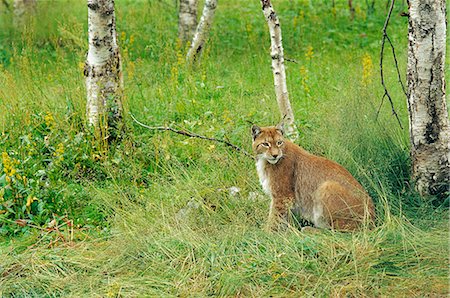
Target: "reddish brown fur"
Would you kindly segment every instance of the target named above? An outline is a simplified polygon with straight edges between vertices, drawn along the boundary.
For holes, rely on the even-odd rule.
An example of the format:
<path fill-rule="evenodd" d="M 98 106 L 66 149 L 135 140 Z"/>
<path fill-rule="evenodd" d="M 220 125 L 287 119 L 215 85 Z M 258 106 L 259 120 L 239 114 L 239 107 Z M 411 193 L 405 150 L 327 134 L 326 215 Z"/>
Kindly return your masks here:
<path fill-rule="evenodd" d="M 257 156 L 257 168 L 263 188 L 271 195 L 272 201 L 269 222 L 275 229 L 283 222 L 287 221 L 290 212 L 296 213 L 304 219 L 312 222 L 316 227 L 343 230 L 353 230 L 361 226 L 364 221 L 373 222 L 375 215 L 374 206 L 372 201 L 363 188 L 345 168 L 333 161 L 311 154 L 292 142 L 284 139 L 282 127 L 266 127 L 260 128 L 256 126 L 252 128 L 253 140 L 253 148 Z"/>

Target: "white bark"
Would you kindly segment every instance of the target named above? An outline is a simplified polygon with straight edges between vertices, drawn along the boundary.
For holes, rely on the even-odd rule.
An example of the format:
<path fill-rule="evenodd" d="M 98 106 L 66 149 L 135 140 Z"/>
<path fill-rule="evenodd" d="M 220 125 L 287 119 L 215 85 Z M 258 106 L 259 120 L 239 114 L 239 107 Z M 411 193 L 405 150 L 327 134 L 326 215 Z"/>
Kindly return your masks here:
<path fill-rule="evenodd" d="M 446 39 L 445 0 L 410 0 L 409 19 L 409 38 L 407 78 L 408 84 L 408 102 L 411 146 L 412 174 L 417 189 L 421 195 L 443 195 L 450 190 L 450 138 L 448 114 L 445 96 L 445 61 Z"/>
<path fill-rule="evenodd" d="M 35 13 L 36 9 L 36 0 L 14 0 L 14 22 L 15 26 L 19 27 L 23 26 L 26 21 L 27 18 Z"/>
<path fill-rule="evenodd" d="M 217 5 L 217 0 L 206 0 L 204 6 L 202 16 L 198 25 L 190 48 L 187 54 L 187 62 L 191 63 L 194 61 L 198 60 L 203 48 L 205 42 L 208 36 Z"/>
<path fill-rule="evenodd" d="M 197 16 L 198 0 L 180 0 L 179 17 L 178 38 L 183 44 L 189 41 L 192 41 L 197 25 Z"/>
<path fill-rule="evenodd" d="M 282 40 L 281 29 L 278 17 L 275 12 L 271 4 L 270 0 L 261 0 L 262 8 L 264 15 L 268 25 L 271 43 L 271 48 L 270 52 L 272 60 L 272 67 L 276 97 L 281 115 L 284 119 L 284 123 L 287 136 L 292 140 L 296 140 L 298 137 L 298 132 L 294 120 L 294 116 L 289 99 L 286 80 L 286 76 L 284 62 L 284 52 L 282 44 Z"/>
<path fill-rule="evenodd" d="M 121 66 L 121 61 L 117 39 L 114 8 L 114 0 L 88 0 L 88 22 L 89 48 L 84 73 L 86 77 L 87 99 L 87 117 L 90 124 L 97 128 L 101 124 L 102 128 L 117 129 L 121 123 L 122 117 L 122 93 L 123 88 Z"/>

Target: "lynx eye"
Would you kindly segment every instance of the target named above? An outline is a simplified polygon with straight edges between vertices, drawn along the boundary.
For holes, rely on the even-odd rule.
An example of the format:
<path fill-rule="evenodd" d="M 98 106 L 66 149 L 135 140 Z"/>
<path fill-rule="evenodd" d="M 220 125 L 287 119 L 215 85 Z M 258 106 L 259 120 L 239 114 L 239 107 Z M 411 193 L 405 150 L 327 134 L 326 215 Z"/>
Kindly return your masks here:
<path fill-rule="evenodd" d="M 270 146 L 271 145 L 267 142 L 265 142 L 260 144 L 264 147 L 265 147 L 269 148 Z"/>
<path fill-rule="evenodd" d="M 284 142 L 282 141 L 278 141 L 277 143 L 277 147 L 278 145 L 279 147 L 283 145 Z"/>

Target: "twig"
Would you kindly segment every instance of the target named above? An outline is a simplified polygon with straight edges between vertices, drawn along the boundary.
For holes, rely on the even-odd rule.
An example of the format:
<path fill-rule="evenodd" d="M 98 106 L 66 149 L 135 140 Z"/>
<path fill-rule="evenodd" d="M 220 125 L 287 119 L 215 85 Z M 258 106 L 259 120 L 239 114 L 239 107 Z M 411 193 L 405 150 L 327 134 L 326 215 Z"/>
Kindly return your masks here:
<path fill-rule="evenodd" d="M 388 35 L 386 33 L 386 38 L 388 41 L 391 47 L 392 52 L 395 64 L 397 74 L 398 78 L 398 80 L 406 97 L 408 97 L 408 95 L 405 88 L 404 84 L 402 80 L 401 75 L 398 64 L 398 61 L 396 56 L 395 49 Z"/>
<path fill-rule="evenodd" d="M 8 11 L 11 11 L 9 3 L 5 0 L 2 0 L 2 2 L 6 7 Z"/>
<path fill-rule="evenodd" d="M 227 146 L 232 148 L 237 151 L 242 153 L 247 156 L 253 159 L 254 159 L 254 157 L 241 148 L 227 141 L 210 137 L 203 136 L 195 133 L 184 130 L 178 130 L 170 127 L 164 126 L 156 126 L 154 127 L 146 125 L 137 120 L 134 116 L 130 113 L 131 118 L 138 124 L 143 127 L 152 130 L 166 131 L 170 131 L 175 133 L 189 137 L 197 138 L 216 142 L 221 143 Z"/>
<path fill-rule="evenodd" d="M 291 62 L 297 64 L 299 64 L 298 61 L 297 61 L 294 59 L 289 58 L 285 56 L 284 59 L 284 61 Z"/>
<path fill-rule="evenodd" d="M 392 112 L 396 118 L 398 122 L 401 129 L 403 129 L 403 127 L 396 111 L 391 97 L 386 86 L 384 79 L 383 65 L 384 49 L 386 39 L 387 39 L 392 49 L 394 55 L 394 59 L 397 70 L 399 76 L 399 80 L 401 83 L 403 90 L 406 94 L 400 75 L 398 67 L 397 59 L 396 59 L 394 47 L 387 33 L 387 29 L 392 12 L 394 6 L 395 0 L 391 0 L 390 8 L 389 9 L 388 14 L 385 21 L 382 32 L 383 33 L 381 46 L 380 57 L 380 69 L 381 83 L 384 89 L 384 94 L 382 98 L 381 103 L 376 115 L 377 119 L 385 97 L 387 97 L 390 103 Z"/>

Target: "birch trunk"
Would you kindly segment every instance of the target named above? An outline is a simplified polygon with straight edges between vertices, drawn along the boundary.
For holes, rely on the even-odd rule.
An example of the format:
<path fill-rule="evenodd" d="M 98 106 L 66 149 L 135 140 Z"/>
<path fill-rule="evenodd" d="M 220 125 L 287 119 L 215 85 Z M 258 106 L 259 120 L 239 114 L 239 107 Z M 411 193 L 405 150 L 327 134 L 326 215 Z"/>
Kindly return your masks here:
<path fill-rule="evenodd" d="M 109 137 L 122 127 L 122 99 L 123 89 L 121 65 L 121 61 L 117 39 L 114 8 L 114 0 L 88 0 L 88 21 L 89 49 L 85 65 L 84 74 L 86 78 L 87 98 L 87 117 L 90 124 L 101 131 L 106 131 L 106 137 Z"/>
<path fill-rule="evenodd" d="M 14 0 L 14 25 L 17 27 L 22 27 L 25 23 L 28 17 L 29 17 L 35 13 L 36 9 L 36 0 Z"/>
<path fill-rule="evenodd" d="M 189 41 L 192 41 L 197 25 L 197 14 L 198 0 L 180 0 L 179 15 L 178 37 L 180 41 L 184 44 Z"/>
<path fill-rule="evenodd" d="M 446 24 L 445 16 L 446 12 L 445 0 L 409 0 L 409 39 L 407 72 L 408 94 L 408 103 L 410 130 L 412 169 L 412 175 L 417 190 L 422 196 L 434 195 L 443 196 L 448 195 L 450 180 L 450 139 L 448 113 L 446 105 L 445 92 L 445 78 Z"/>
<path fill-rule="evenodd" d="M 286 80 L 286 76 L 284 62 L 284 53 L 282 43 L 281 29 L 278 17 L 275 12 L 271 4 L 270 0 L 261 0 L 263 12 L 269 28 L 271 43 L 271 48 L 270 52 L 272 60 L 272 69 L 274 77 L 274 83 L 276 96 L 281 116 L 283 117 L 287 136 L 292 140 L 296 140 L 298 137 L 298 132 L 294 120 L 294 116 L 289 99 Z"/>
<path fill-rule="evenodd" d="M 198 25 L 190 48 L 187 54 L 187 60 L 188 64 L 198 60 L 203 48 L 205 42 L 209 33 L 212 22 L 215 12 L 217 5 L 217 0 L 206 0 L 204 6 L 202 16 Z"/>

